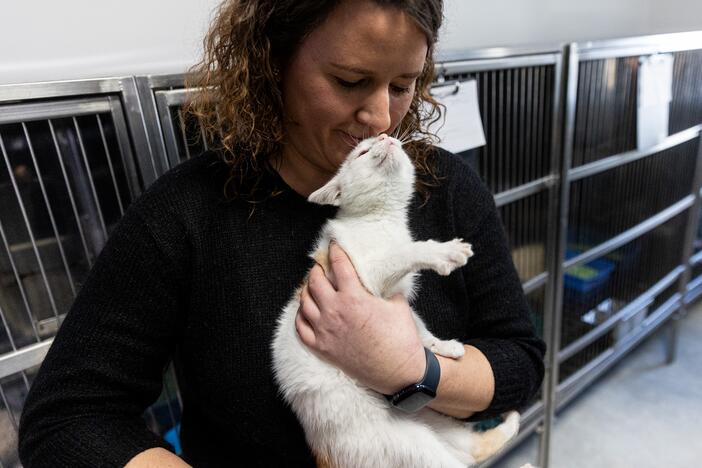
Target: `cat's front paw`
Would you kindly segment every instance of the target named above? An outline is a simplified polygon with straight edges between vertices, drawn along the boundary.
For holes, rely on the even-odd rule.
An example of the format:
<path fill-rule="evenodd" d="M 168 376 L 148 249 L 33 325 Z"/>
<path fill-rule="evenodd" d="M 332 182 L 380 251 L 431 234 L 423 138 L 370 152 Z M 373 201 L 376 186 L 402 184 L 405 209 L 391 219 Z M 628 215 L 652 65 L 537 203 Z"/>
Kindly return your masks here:
<path fill-rule="evenodd" d="M 436 262 L 434 269 L 437 273 L 443 276 L 447 276 L 454 270 L 465 265 L 467 261 L 473 254 L 471 245 L 465 242 L 461 239 L 453 239 L 453 240 L 439 244 L 438 247 Z"/>
<path fill-rule="evenodd" d="M 444 357 L 456 359 L 461 357 L 465 354 L 465 350 L 464 345 L 460 342 L 456 340 L 438 340 L 438 339 L 430 344 L 429 349 L 434 353 L 440 355 Z"/>

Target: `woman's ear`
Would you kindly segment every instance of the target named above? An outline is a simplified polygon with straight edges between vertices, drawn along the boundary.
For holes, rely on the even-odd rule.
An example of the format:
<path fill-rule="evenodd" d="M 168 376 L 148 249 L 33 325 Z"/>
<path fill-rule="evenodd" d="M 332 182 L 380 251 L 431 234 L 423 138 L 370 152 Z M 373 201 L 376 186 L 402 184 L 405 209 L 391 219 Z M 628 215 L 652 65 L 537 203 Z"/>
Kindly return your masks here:
<path fill-rule="evenodd" d="M 322 205 L 327 205 L 340 206 L 340 189 L 337 177 L 333 177 L 329 182 L 308 196 L 308 201 Z"/>

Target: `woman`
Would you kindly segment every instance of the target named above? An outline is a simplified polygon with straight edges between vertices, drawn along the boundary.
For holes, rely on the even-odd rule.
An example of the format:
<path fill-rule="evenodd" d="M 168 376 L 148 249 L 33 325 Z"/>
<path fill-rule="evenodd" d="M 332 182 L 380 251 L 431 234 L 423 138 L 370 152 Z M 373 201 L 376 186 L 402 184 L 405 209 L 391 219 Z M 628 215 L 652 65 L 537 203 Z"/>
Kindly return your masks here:
<path fill-rule="evenodd" d="M 441 0 L 233 1 L 223 4 L 206 41 L 206 55 L 194 83 L 206 90 L 190 107 L 210 134 L 221 136 L 221 148 L 179 166 L 157 181 L 127 212 L 96 263 L 65 321 L 29 394 L 20 427 L 20 455 L 25 466 L 229 466 L 253 459 L 247 466 L 314 466 L 299 423 L 277 394 L 270 367 L 270 343 L 279 313 L 312 265 L 307 255 L 322 223 L 334 214 L 334 208 L 309 204 L 305 197 L 328 181 L 359 138 L 397 131 L 413 131 L 418 140 L 406 147 L 419 170 L 419 194 L 411 208 L 411 225 L 416 238 L 445 240 L 460 236 L 472 244 L 476 254 L 466 266 L 445 279 L 426 272 L 415 308 L 436 335 L 466 342 L 466 355 L 459 360 L 440 359 L 441 377 L 436 398 L 428 404 L 437 411 L 460 418 L 485 418 L 527 404 L 542 382 L 544 343 L 536 337 L 491 195 L 475 175 L 454 156 L 427 146 L 420 127 L 422 100 L 434 104 L 426 90 L 432 78 L 432 52 L 441 20 Z M 302 342 L 373 390 L 389 395 L 421 379 L 427 362 L 406 301 L 377 299 L 364 291 L 347 256 L 335 247 L 329 252 L 338 284 L 332 285 L 317 266 L 309 274 L 296 324 Z M 142 412 L 160 393 L 162 370 L 171 358 L 175 363 L 184 406 L 181 436 L 183 460 L 170 453 L 162 440 L 149 432 L 141 419 Z"/>

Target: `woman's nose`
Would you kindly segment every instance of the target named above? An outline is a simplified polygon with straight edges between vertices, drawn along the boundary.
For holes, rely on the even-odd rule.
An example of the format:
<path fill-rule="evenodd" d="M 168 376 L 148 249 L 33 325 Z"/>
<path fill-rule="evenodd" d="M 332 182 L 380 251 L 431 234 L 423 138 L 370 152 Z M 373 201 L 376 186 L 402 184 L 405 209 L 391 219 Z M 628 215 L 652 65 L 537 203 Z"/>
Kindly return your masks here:
<path fill-rule="evenodd" d="M 391 126 L 390 108 L 389 110 L 390 101 L 388 89 L 376 91 L 367 98 L 357 113 L 357 120 L 363 125 L 369 127 L 374 134 L 378 134 L 387 130 Z"/>

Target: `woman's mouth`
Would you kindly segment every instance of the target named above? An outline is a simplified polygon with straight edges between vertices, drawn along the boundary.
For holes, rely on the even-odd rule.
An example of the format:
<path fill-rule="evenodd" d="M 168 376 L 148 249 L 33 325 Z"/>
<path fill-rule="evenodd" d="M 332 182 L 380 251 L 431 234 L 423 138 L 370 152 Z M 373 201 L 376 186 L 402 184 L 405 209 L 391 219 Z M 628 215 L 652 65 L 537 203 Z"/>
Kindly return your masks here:
<path fill-rule="evenodd" d="M 349 133 L 344 131 L 340 131 L 340 132 L 345 143 L 347 143 L 350 147 L 354 147 L 358 145 L 358 144 L 363 138 L 355 136 Z"/>

